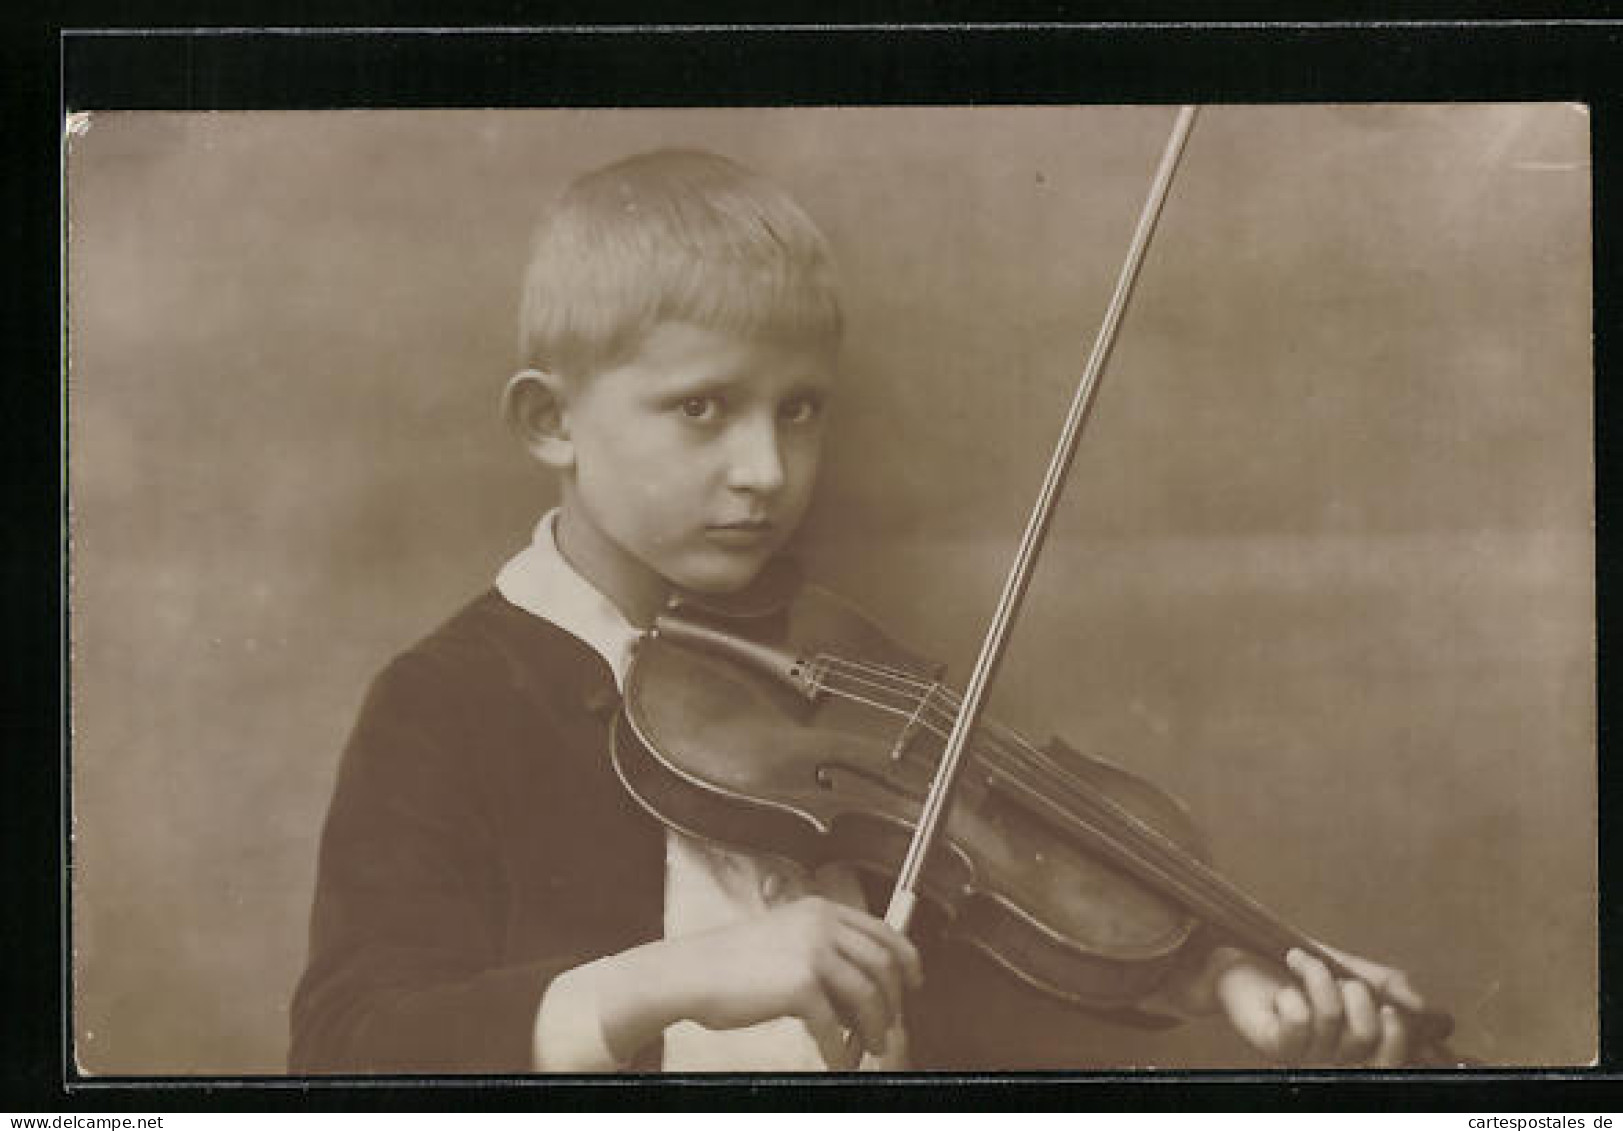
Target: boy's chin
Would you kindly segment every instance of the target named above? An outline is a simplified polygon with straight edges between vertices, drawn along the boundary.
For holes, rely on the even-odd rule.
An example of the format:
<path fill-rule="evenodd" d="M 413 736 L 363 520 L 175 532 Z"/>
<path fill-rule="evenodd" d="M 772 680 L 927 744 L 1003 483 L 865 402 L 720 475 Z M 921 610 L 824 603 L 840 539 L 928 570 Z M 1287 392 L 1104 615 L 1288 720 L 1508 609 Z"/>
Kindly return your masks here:
<path fill-rule="evenodd" d="M 760 574 L 762 569 L 758 568 L 750 571 L 719 574 L 712 572 L 698 573 L 674 581 L 676 588 L 695 594 L 718 597 L 730 596 L 747 590 Z"/>
<path fill-rule="evenodd" d="M 766 555 L 757 560 L 753 558 L 713 562 L 694 563 L 680 571 L 680 576 L 666 577 L 676 588 L 697 594 L 719 597 L 734 595 L 748 589 L 762 574 L 772 556 Z"/>

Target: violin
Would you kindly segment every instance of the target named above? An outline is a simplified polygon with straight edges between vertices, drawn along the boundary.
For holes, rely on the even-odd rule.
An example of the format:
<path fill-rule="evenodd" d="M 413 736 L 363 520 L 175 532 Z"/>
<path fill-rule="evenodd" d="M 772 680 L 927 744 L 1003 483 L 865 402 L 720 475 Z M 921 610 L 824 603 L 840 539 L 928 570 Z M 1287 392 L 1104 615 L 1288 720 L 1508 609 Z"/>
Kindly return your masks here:
<path fill-rule="evenodd" d="M 1335 954 L 1275 914 L 1216 871 L 1189 816 L 1175 799 L 1143 779 L 1054 739 L 1040 748 L 1007 727 L 980 717 L 1140 269 L 1197 111 L 1183 106 L 1178 116 L 975 665 L 961 694 L 944 684 L 942 667 L 903 647 L 866 614 L 822 589 L 799 584 L 790 565 L 769 568 L 747 592 L 727 600 L 677 597 L 634 653 L 611 734 L 613 765 L 631 795 L 666 825 L 687 834 L 810 867 L 837 861 L 895 878 L 885 922 L 905 933 L 920 902 L 943 913 L 950 936 L 977 948 L 1021 981 L 1083 1009 L 1121 1010 L 1163 983 L 1198 936 L 1223 941 L 1281 963 L 1292 948 L 1312 954 L 1340 979 L 1358 977 Z M 1376 985 L 1371 993 L 1406 1013 L 1417 1064 L 1462 1065 L 1446 1044 L 1453 1020 L 1440 1010 L 1413 1012 Z"/>
<path fill-rule="evenodd" d="M 677 598 L 635 650 L 612 731 L 610 755 L 630 794 L 668 827 L 705 840 L 789 860 L 808 869 L 836 861 L 887 877 L 896 876 L 920 817 L 958 702 L 939 665 L 906 648 L 857 607 L 821 587 L 780 584 L 794 591 L 775 606 L 740 609 L 691 597 Z M 1212 867 L 1200 834 L 1181 802 L 1148 781 L 1055 739 L 1039 747 L 1008 727 L 990 720 L 978 727 L 941 842 L 922 873 L 921 897 L 943 915 L 946 937 L 977 948 L 1015 978 L 1073 1006 L 1106 1014 L 1126 1009 L 1163 983 L 1198 937 L 1279 960 L 1293 947 L 1315 954 L 1339 977 L 1356 977 L 1320 944 L 1267 909 Z M 1447 1013 L 1431 1011 L 1408 1015 L 1417 1064 L 1463 1064 L 1443 1043 L 1453 1025 Z"/>

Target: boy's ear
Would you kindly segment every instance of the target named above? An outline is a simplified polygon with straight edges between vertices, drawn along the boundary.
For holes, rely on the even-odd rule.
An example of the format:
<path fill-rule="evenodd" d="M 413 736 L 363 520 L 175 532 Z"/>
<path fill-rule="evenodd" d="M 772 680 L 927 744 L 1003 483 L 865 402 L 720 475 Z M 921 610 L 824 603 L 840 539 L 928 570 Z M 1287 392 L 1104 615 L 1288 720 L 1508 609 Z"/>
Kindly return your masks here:
<path fill-rule="evenodd" d="M 566 411 L 567 389 L 564 379 L 554 374 L 534 369 L 524 369 L 511 378 L 504 390 L 502 408 L 504 419 L 526 448 L 535 458 L 555 470 L 566 471 L 574 466 L 574 449 L 569 434 Z"/>

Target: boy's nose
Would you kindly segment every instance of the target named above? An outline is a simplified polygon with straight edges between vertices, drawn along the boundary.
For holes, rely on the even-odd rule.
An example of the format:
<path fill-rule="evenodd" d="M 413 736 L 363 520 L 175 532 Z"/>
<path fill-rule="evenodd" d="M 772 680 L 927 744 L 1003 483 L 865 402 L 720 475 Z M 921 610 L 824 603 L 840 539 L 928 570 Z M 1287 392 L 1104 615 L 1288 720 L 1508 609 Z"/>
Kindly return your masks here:
<path fill-rule="evenodd" d="M 785 469 L 775 422 L 752 422 L 741 422 L 735 432 L 730 452 L 729 485 L 737 489 L 759 492 L 772 492 L 781 488 L 785 480 Z"/>

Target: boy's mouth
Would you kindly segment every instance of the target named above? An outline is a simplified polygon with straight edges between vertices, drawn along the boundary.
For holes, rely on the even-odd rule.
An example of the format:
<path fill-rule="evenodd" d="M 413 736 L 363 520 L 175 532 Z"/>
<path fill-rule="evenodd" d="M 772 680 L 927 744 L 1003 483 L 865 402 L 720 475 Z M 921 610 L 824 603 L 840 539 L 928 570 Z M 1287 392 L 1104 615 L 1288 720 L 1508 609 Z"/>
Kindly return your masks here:
<path fill-rule="evenodd" d="M 736 548 L 754 548 L 771 538 L 774 528 L 774 524 L 767 520 L 747 520 L 735 522 L 709 524 L 706 528 L 706 535 L 712 541 L 725 547 Z"/>

